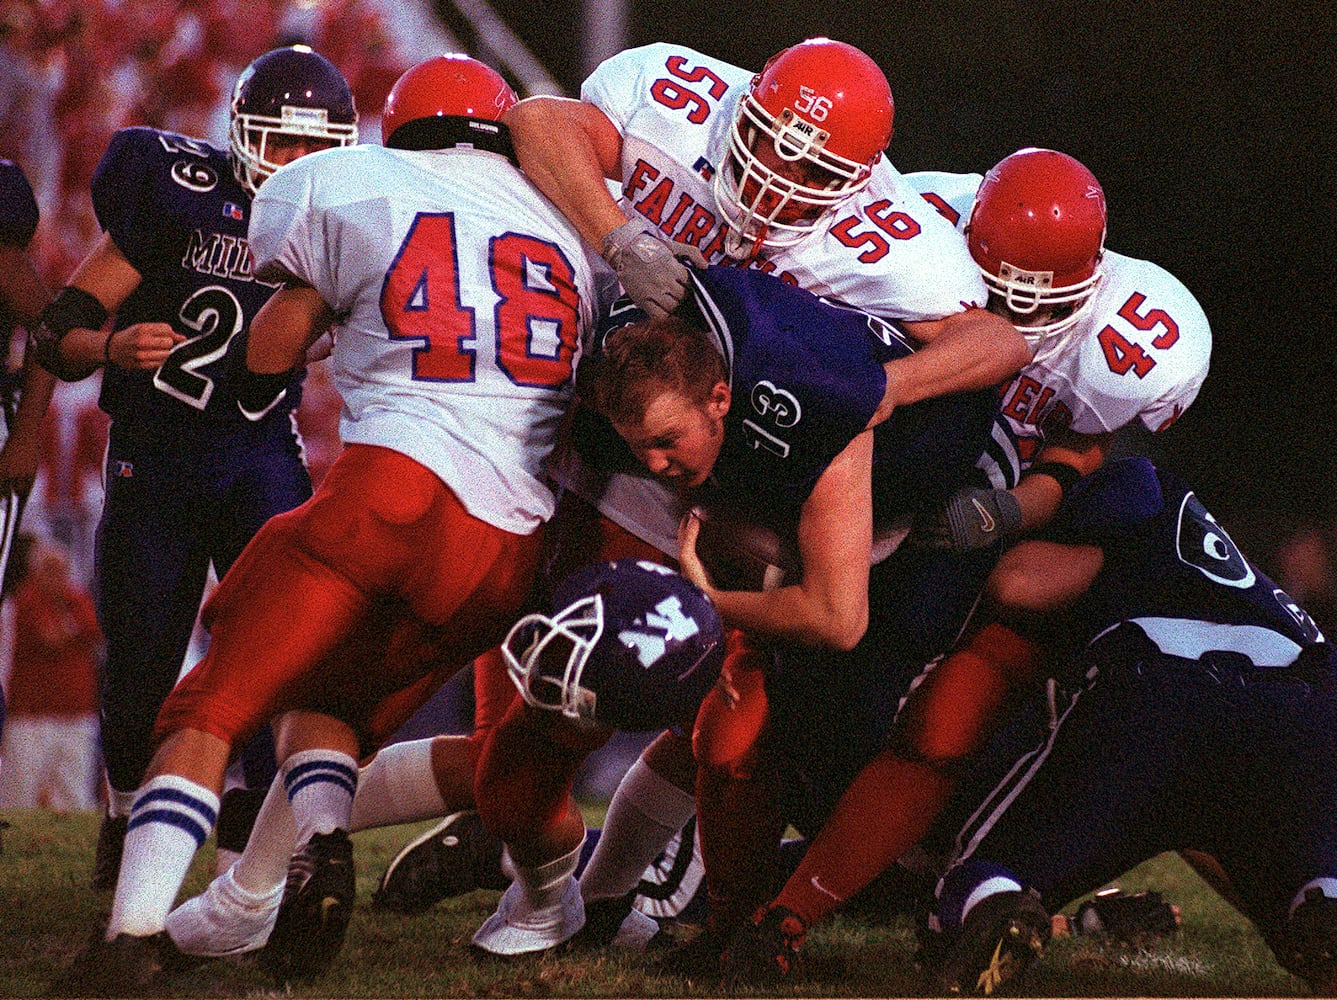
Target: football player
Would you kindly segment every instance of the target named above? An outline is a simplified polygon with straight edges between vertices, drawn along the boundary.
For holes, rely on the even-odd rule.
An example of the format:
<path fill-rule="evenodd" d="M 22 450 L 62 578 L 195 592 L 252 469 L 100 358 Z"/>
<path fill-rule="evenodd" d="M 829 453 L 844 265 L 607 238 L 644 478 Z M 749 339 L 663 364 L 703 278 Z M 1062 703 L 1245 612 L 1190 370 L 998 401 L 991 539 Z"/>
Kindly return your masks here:
<path fill-rule="evenodd" d="M 986 391 L 931 400 L 894 410 L 887 421 L 869 426 L 887 394 L 886 358 L 904 356 L 912 349 L 893 326 L 859 311 L 833 305 L 764 274 L 719 267 L 692 273 L 694 320 L 676 316 L 647 321 L 638 310 L 614 310 L 582 377 L 581 398 L 607 419 L 637 459 L 681 494 L 796 537 L 801 580 L 767 592 L 717 588 L 705 572 L 690 539 L 682 548 L 682 572 L 710 596 L 727 625 L 771 638 L 848 648 L 858 643 L 868 623 L 869 561 L 874 525 L 945 495 L 970 477 L 993 423 L 994 395 Z M 574 812 L 536 809 L 537 786 L 562 797 L 587 746 L 540 754 L 533 748 L 544 734 L 518 726 L 493 736 L 479 765 L 478 799 L 486 824 L 505 840 L 524 884 L 551 884 L 574 871 L 582 828 Z M 511 902 L 511 923 L 489 924 L 474 944 L 505 953 L 551 947 L 578 931 L 584 915 L 560 910 L 565 903 L 536 893 L 523 907 Z M 526 761 L 526 798 L 513 791 L 516 761 Z M 562 739 L 555 732 L 539 745 Z"/>
<path fill-rule="evenodd" d="M 141 989 L 161 972 L 165 919 L 194 852 L 211 827 L 228 754 L 274 715 L 290 712 L 279 726 L 279 777 L 292 809 L 299 856 L 289 869 L 290 842 L 276 863 L 290 878 L 271 942 L 271 965 L 286 978 L 324 969 L 342 942 L 355 892 L 349 826 L 359 758 L 375 750 L 448 675 L 500 640 L 520 609 L 538 560 L 541 523 L 552 514 L 554 499 L 540 475 L 572 387 L 574 368 L 595 309 L 594 271 L 578 234 L 518 172 L 500 115 L 516 97 L 497 72 L 465 56 L 441 56 L 410 68 L 388 95 L 382 125 L 385 145 L 332 150 L 286 166 L 265 182 L 256 200 L 249 235 L 259 277 L 284 284 L 254 320 L 246 355 L 243 407 L 254 414 L 280 404 L 306 349 L 338 316 L 342 324 L 332 357 L 344 408 L 340 429 L 345 448 L 311 501 L 266 523 L 225 578 L 203 612 L 212 634 L 209 652 L 166 699 L 156 729 L 157 752 L 132 809 L 123 871 L 105 935 L 75 964 L 73 985 Z"/>
<path fill-rule="evenodd" d="M 893 100 L 884 74 L 866 54 L 842 42 L 814 38 L 776 54 L 761 73 L 751 73 L 680 46 L 654 45 L 628 50 L 604 62 L 585 82 L 580 102 L 543 97 L 523 101 L 508 115 L 522 166 L 615 267 L 629 295 L 655 315 L 668 310 L 685 294 L 688 276 L 675 257 L 744 263 L 885 318 L 902 321 L 913 340 L 932 347 L 897 361 L 889 403 L 904 404 L 954 390 L 982 388 L 1013 373 L 1030 356 L 1014 329 L 980 309 L 988 295 L 962 244 L 887 161 L 884 150 L 892 134 Z M 694 813 L 693 765 L 687 741 L 666 737 L 652 746 L 625 779 L 610 805 L 608 825 L 582 880 L 590 901 L 618 898 L 635 887 L 645 866 Z M 678 514 L 670 492 L 647 478 L 595 470 L 569 450 L 561 452 L 551 474 L 565 489 L 591 502 L 612 523 L 676 558 Z M 609 180 L 621 191 L 616 200 L 608 191 Z"/>
<path fill-rule="evenodd" d="M 20 165 L 0 158 L 0 354 L 0 456 L 0 582 L 4 579 L 9 553 L 18 529 L 24 500 L 32 486 L 38 470 L 39 430 L 55 386 L 55 379 L 25 351 L 23 367 L 11 373 L 8 368 L 13 330 L 18 323 L 29 329 L 51 297 L 26 252 L 39 222 L 39 209 L 31 187 Z M 3 703 L 0 699 L 0 719 L 3 715 Z"/>
<path fill-rule="evenodd" d="M 1306 980 L 1317 996 L 1337 988 L 1337 810 L 1337 655 L 1306 612 L 1247 559 L 1190 488 L 1142 458 L 1110 464 L 1075 487 L 1049 538 L 1020 541 L 999 562 L 1000 590 L 1025 594 L 1035 614 L 1027 634 L 1042 642 L 1057 668 L 1052 690 L 987 753 L 981 770 L 1004 778 L 980 803 L 958 835 L 952 863 L 938 887 L 936 921 L 943 933 L 934 986 L 946 993 L 993 993 L 1025 970 L 1049 937 L 1051 913 L 1161 852 L 1191 848 L 1217 860 L 1238 906 L 1257 927 L 1281 964 Z"/>
<path fill-rule="evenodd" d="M 97 603 L 107 644 L 101 723 L 110 794 L 92 882 L 98 891 L 114 888 L 129 810 L 152 753 L 152 730 L 160 705 L 179 677 L 211 563 L 221 578 L 262 523 L 310 498 L 311 486 L 292 415 L 300 400 L 302 371 L 297 369 L 274 399 L 256 400 L 241 363 L 250 323 L 278 286 L 255 276 L 246 238 L 253 198 L 260 183 L 280 166 L 304 154 L 355 142 L 357 116 L 350 87 L 333 64 L 303 45 L 262 54 L 240 74 L 232 96 L 230 146 L 226 152 L 197 139 L 137 126 L 116 133 L 94 174 L 91 198 L 104 233 L 45 311 L 35 339 L 39 359 L 63 379 L 78 379 L 104 367 L 99 405 L 112 419 L 106 465 L 106 497 L 96 539 Z M 240 850 L 258 800 L 232 796 L 222 822 L 225 848 Z M 247 762 L 253 788 L 266 788 L 273 767 L 267 739 L 260 739 Z"/>
<path fill-rule="evenodd" d="M 4 592 L 3 585 L 11 551 L 18 532 L 24 501 L 37 475 L 40 425 L 54 391 L 55 379 L 25 351 L 23 367 L 11 373 L 8 368 L 14 324 L 31 327 L 51 296 L 26 253 L 39 221 L 39 210 L 31 187 L 19 164 L 0 158 L 0 597 Z M 5 707 L 4 693 L 0 690 L 0 730 L 3 726 Z"/>
<path fill-rule="evenodd" d="M 1087 168 L 1071 157 L 1051 150 L 1024 149 L 1003 159 L 986 175 L 913 175 L 912 180 L 964 228 L 972 255 L 991 290 L 991 306 L 1014 322 L 1032 345 L 1035 359 L 1003 389 L 1001 415 L 1014 432 L 994 445 L 1016 442 L 1008 461 L 1021 477 L 1010 492 L 1003 482 L 960 490 L 933 521 L 933 542 L 969 551 L 994 547 L 1048 522 L 1073 484 L 1102 465 L 1116 430 L 1137 420 L 1153 432 L 1165 429 L 1194 401 L 1207 372 L 1211 339 L 1207 320 L 1192 294 L 1169 273 L 1154 265 L 1105 250 L 1106 210 L 1102 188 Z M 1038 658 L 1035 647 L 1006 623 L 1027 603 L 1014 594 L 1004 598 L 996 579 L 967 644 L 919 679 L 899 715 L 893 743 L 862 770 L 776 900 L 766 929 L 785 921 L 789 938 L 800 940 L 806 929 L 851 897 L 920 840 L 956 786 L 957 778 L 983 743 L 1014 687 L 1033 679 Z M 742 955 L 750 949 L 775 946 L 776 933 L 761 941 L 747 929 L 728 959 L 734 977 L 780 968 Z"/>

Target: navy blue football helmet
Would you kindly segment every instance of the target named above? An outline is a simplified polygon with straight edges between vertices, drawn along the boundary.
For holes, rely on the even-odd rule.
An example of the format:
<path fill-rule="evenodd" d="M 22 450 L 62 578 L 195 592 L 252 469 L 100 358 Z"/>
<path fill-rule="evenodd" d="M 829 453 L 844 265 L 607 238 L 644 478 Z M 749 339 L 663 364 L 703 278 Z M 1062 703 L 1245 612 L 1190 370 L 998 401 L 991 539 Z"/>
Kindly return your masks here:
<path fill-rule="evenodd" d="M 257 58 L 237 77 L 231 107 L 230 148 L 235 178 L 252 194 L 282 163 L 274 160 L 268 148 L 271 137 L 276 134 L 328 141 L 330 146 L 346 146 L 357 142 L 357 113 L 352 93 L 344 76 L 333 64 L 306 45 L 296 45 L 272 50 Z"/>
<path fill-rule="evenodd" d="M 723 626 L 713 605 L 703 592 L 672 570 L 649 561 L 621 560 L 584 566 L 558 585 L 553 595 L 551 616 L 538 613 L 525 616 L 509 631 L 502 649 L 511 677 L 527 704 L 556 712 L 578 722 L 636 732 L 690 724 L 699 705 L 717 679 L 723 659 Z"/>

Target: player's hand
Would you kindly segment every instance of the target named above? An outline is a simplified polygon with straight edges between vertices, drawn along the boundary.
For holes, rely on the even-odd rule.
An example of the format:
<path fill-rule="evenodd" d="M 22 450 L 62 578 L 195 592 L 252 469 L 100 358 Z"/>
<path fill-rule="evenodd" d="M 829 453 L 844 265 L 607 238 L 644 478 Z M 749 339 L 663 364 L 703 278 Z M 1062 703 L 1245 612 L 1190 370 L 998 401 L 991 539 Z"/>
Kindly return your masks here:
<path fill-rule="evenodd" d="M 709 595 L 714 590 L 714 585 L 697 551 L 697 543 L 701 529 L 701 513 L 695 508 L 691 508 L 681 519 L 678 531 L 679 553 L 679 571 L 683 577 Z"/>
<path fill-rule="evenodd" d="M 707 264 L 698 248 L 665 240 L 657 228 L 647 220 L 638 216 L 611 231 L 603 240 L 603 256 L 616 273 L 626 293 L 652 318 L 658 319 L 670 314 L 686 295 L 689 283 L 688 268 L 677 258 L 686 257 L 694 266 L 703 267 Z"/>
<path fill-rule="evenodd" d="M 34 435 L 11 435 L 0 450 L 0 496 L 12 492 L 25 497 L 34 484 L 39 464 L 39 444 Z"/>
<path fill-rule="evenodd" d="M 1010 491 L 965 487 L 952 496 L 940 511 L 917 526 L 911 537 L 913 543 L 924 547 L 966 552 L 988 547 L 1020 532 L 1022 525 L 1022 512 L 1018 502 Z"/>
<path fill-rule="evenodd" d="M 161 365 L 176 345 L 185 341 L 187 337 L 175 331 L 169 324 L 159 322 L 146 322 L 131 325 L 112 334 L 108 352 L 112 363 L 123 368 L 135 370 L 155 369 Z"/>

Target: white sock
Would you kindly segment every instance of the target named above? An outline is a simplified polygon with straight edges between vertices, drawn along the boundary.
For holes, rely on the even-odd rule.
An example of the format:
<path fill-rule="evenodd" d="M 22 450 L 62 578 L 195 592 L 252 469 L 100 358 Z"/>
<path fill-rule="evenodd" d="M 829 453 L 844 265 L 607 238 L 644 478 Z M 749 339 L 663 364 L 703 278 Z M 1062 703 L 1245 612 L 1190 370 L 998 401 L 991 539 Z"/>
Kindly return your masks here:
<path fill-rule="evenodd" d="M 106 932 L 108 942 L 123 932 L 144 937 L 164 930 L 164 924 L 195 853 L 211 831 L 218 815 L 219 797 L 213 791 L 177 775 L 167 774 L 151 778 L 141 789 L 131 810 L 118 883 Z"/>
<path fill-rule="evenodd" d="M 620 897 L 636 888 L 644 871 L 695 812 L 694 797 L 657 773 L 639 758 L 627 772 L 610 801 L 599 840 L 580 879 L 582 895 L 586 901 Z"/>
<path fill-rule="evenodd" d="M 573 875 L 578 865 L 585 839 L 583 835 L 580 843 L 568 854 L 538 866 L 531 867 L 521 866 L 510 859 L 508 849 L 502 866 L 515 874 L 514 878 L 523 888 L 527 901 L 534 911 L 560 904 L 568 878 Z"/>
<path fill-rule="evenodd" d="M 266 895 L 285 882 L 288 863 L 297 846 L 297 828 L 292 808 L 287 797 L 282 773 L 276 775 L 257 815 L 255 823 L 243 853 L 233 869 L 233 879 L 242 890 L 258 895 Z"/>
<path fill-rule="evenodd" d="M 452 811 L 440 793 L 434 773 L 431 750 L 434 739 L 429 738 L 397 743 L 381 749 L 359 775 L 352 810 L 350 832 L 365 829 L 441 817 Z"/>
<path fill-rule="evenodd" d="M 285 760 L 279 770 L 295 818 L 297 845 L 305 845 L 313 834 L 328 834 L 337 829 L 348 830 L 358 773 L 356 761 L 349 755 L 329 749 L 313 749 L 294 754 Z"/>

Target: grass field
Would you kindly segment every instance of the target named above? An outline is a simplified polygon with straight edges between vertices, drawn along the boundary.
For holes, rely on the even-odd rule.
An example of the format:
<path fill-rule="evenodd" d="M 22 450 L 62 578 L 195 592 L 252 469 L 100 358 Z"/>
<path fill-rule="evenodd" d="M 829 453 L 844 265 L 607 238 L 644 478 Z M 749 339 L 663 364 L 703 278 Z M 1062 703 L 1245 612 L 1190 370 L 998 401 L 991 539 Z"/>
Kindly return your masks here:
<path fill-rule="evenodd" d="M 686 997 L 718 995 L 719 987 L 656 974 L 639 955 L 525 957 L 508 961 L 477 956 L 469 949 L 469 937 L 494 907 L 497 893 L 480 891 L 443 904 L 424 916 L 405 918 L 371 909 L 369 901 L 377 876 L 412 830 L 400 828 L 356 834 L 359 901 L 344 950 L 332 969 L 320 979 L 288 991 L 277 989 L 261 971 L 243 963 L 215 963 L 172 978 L 162 995 L 188 997 Z M 1307 993 L 1304 983 L 1281 970 L 1253 929 L 1209 890 L 1177 858 L 1165 856 L 1133 872 L 1119 884 L 1128 889 L 1155 888 L 1183 909 L 1183 930 L 1148 951 L 1098 945 L 1086 937 L 1055 940 L 1024 981 L 1020 996 L 1288 996 Z M 10 813 L 0 871 L 0 997 L 37 996 L 82 946 L 104 901 L 95 899 L 86 887 L 97 824 L 92 816 L 60 817 L 39 813 Z M 872 927 L 852 919 L 837 919 L 810 936 L 798 977 L 785 996 L 927 996 L 913 964 L 914 934 L 907 920 L 889 927 Z M 205 845 L 187 888 L 196 892 L 204 883 L 204 863 L 212 863 L 212 847 Z"/>

